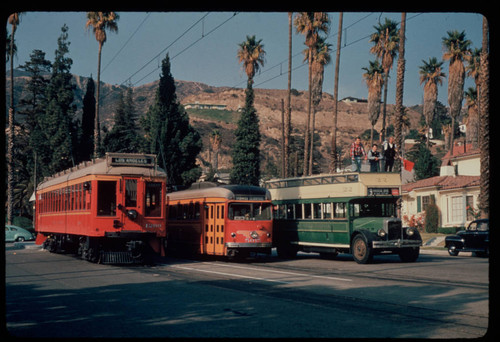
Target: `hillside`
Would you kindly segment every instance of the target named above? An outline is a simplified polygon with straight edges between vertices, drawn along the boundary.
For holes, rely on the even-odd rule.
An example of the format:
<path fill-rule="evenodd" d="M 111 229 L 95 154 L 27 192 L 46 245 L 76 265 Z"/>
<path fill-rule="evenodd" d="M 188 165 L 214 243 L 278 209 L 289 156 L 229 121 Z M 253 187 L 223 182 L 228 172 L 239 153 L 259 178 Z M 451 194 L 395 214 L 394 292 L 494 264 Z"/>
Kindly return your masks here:
<path fill-rule="evenodd" d="M 204 111 L 187 108 L 192 123 L 202 136 L 204 145 L 201 156 L 202 160 L 209 161 L 209 135 L 214 129 L 218 129 L 222 135 L 222 141 L 219 162 L 219 169 L 229 169 L 231 165 L 231 147 L 234 142 L 234 131 L 239 114 L 238 109 L 244 106 L 245 90 L 240 88 L 220 87 L 213 87 L 202 83 L 176 80 L 176 92 L 180 104 L 201 104 L 226 105 L 225 110 L 211 110 L 209 115 Z M 286 99 L 287 90 L 263 89 L 255 89 L 255 107 L 259 116 L 262 141 L 263 168 L 270 162 L 280 165 L 281 115 L 281 101 Z M 348 147 L 354 137 L 370 128 L 366 103 L 348 103 L 340 101 L 338 105 L 338 142 L 344 152 L 348 151 Z M 327 172 L 330 160 L 333 96 L 323 92 L 323 98 L 317 109 L 315 127 L 321 143 L 317 150 L 322 154 L 318 164 L 322 172 Z M 292 125 L 293 133 L 302 136 L 306 126 L 308 95 L 307 91 L 295 91 L 292 97 Z M 103 125 L 111 126 L 119 92 L 124 86 L 101 84 L 101 119 Z M 132 88 L 138 116 L 144 115 L 154 100 L 158 81 Z M 84 95 L 88 78 L 75 76 L 75 100 L 78 110 L 77 116 L 81 116 L 82 99 Z M 15 83 L 15 100 L 21 99 L 24 85 L 29 78 L 16 72 Z M 416 127 L 421 114 L 409 107 L 408 111 L 412 127 Z M 387 104 L 387 125 L 391 123 L 391 117 L 394 106 Z M 10 90 L 10 82 L 6 81 L 6 96 Z M 380 130 L 382 118 L 380 117 L 375 129 Z M 7 97 L 6 106 L 10 103 Z"/>

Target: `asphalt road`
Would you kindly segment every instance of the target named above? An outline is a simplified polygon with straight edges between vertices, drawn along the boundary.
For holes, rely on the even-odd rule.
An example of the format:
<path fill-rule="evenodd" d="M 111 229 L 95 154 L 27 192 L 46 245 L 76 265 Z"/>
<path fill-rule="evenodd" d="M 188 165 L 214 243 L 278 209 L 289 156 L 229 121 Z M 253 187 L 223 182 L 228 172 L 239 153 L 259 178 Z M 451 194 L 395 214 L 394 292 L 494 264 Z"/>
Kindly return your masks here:
<path fill-rule="evenodd" d="M 16 337 L 223 337 L 235 337 L 426 338 L 474 338 L 486 335 L 489 327 L 489 259 L 464 255 L 452 258 L 445 252 L 423 251 L 416 263 L 402 263 L 397 256 L 376 256 L 372 265 L 357 265 L 350 255 L 341 255 L 335 260 L 320 259 L 318 254 L 301 254 L 294 260 L 283 260 L 276 257 L 262 257 L 241 262 L 228 262 L 223 259 L 205 258 L 184 259 L 170 257 L 158 258 L 153 266 L 137 266 L 129 267 L 93 264 L 68 255 L 51 254 L 29 243 L 18 248 L 6 243 L 6 333 Z"/>

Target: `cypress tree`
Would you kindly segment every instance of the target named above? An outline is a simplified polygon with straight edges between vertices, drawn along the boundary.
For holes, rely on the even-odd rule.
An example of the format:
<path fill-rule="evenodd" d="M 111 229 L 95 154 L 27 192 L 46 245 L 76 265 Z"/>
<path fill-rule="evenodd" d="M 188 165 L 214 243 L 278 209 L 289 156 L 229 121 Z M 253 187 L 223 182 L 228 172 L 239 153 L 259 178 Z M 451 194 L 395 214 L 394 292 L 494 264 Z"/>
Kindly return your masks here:
<path fill-rule="evenodd" d="M 115 115 L 113 128 L 108 132 L 106 134 L 103 140 L 103 144 L 107 152 L 137 153 L 140 149 L 140 135 L 138 135 L 138 128 L 135 121 L 134 106 L 132 96 L 132 89 L 128 87 L 125 93 L 121 92 Z"/>
<path fill-rule="evenodd" d="M 69 53 L 68 28 L 65 23 L 61 30 L 61 35 L 58 39 L 58 48 L 55 52 L 55 59 L 53 66 L 52 74 L 47 89 L 47 101 L 46 114 L 41 125 L 50 149 L 50 159 L 48 167 L 51 174 L 73 166 L 75 161 L 73 155 L 72 136 L 75 134 L 73 120 L 76 109 L 76 107 L 73 103 L 75 85 L 71 83 L 72 77 L 70 70 L 72 63 L 72 59 L 66 56 Z"/>
<path fill-rule="evenodd" d="M 92 75 L 88 80 L 86 87 L 86 91 L 83 100 L 83 109 L 81 127 L 81 133 L 78 151 L 79 151 L 80 161 L 87 160 L 91 160 L 93 153 L 93 148 L 95 112 L 95 106 L 96 100 L 94 95 L 95 91 L 95 84 Z"/>
<path fill-rule="evenodd" d="M 159 86 L 156 92 L 155 102 L 150 108 L 141 122 L 146 134 L 146 150 L 150 153 L 157 154 L 159 165 L 163 167 L 167 173 L 169 185 L 189 185 L 198 179 L 201 174 L 201 170 L 196 164 L 196 158 L 202 147 L 202 143 L 200 135 L 191 125 L 187 113 L 177 100 L 175 83 L 170 71 L 170 62 L 168 54 L 162 62 L 162 73 L 160 76 Z"/>
<path fill-rule="evenodd" d="M 232 155 L 233 159 L 233 167 L 230 175 L 231 183 L 235 184 L 252 185 L 259 185 L 260 173 L 260 143 L 261 137 L 259 129 L 259 121 L 256 110 L 253 105 L 254 101 L 254 93 L 251 82 L 247 83 L 245 106 L 238 122 L 238 126 L 235 132 L 236 140 Z"/>

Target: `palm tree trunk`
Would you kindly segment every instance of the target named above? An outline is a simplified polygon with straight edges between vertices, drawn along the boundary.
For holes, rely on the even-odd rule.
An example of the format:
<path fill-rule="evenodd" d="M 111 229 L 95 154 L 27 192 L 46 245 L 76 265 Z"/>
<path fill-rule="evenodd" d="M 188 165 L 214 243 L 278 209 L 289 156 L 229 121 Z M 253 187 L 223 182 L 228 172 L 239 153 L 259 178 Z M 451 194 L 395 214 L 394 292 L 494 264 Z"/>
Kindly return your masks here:
<path fill-rule="evenodd" d="M 14 174 L 14 164 L 13 160 L 14 146 L 14 118 L 15 114 L 14 109 L 14 89 L 13 66 L 13 49 L 14 41 L 15 25 L 12 25 L 12 29 L 13 27 L 10 43 L 10 80 L 11 84 L 10 97 L 10 105 L 8 115 L 8 124 L 9 128 L 7 148 L 7 166 L 8 170 L 7 181 L 7 222 L 10 226 L 12 224 L 13 216 L 13 202 Z"/>
<path fill-rule="evenodd" d="M 286 109 L 285 122 L 285 134 L 284 139 L 285 143 L 284 152 L 284 168 L 285 166 L 284 174 L 284 178 L 288 177 L 289 165 L 289 150 L 291 127 L 291 85 L 292 53 L 292 12 L 288 12 L 289 28 L 289 48 L 288 71 L 288 89 Z"/>
<path fill-rule="evenodd" d="M 406 14 L 404 11 L 401 15 L 401 23 L 399 35 L 399 51 L 397 71 L 396 92 L 396 108 L 395 115 L 396 113 L 395 128 L 395 139 L 396 145 L 400 152 L 401 153 L 404 143 L 402 135 L 403 118 L 404 112 L 403 102 L 404 84 L 405 62 L 404 56 L 405 52 L 405 30 Z M 400 170 L 401 163 L 396 163 L 396 171 Z"/>
<path fill-rule="evenodd" d="M 99 42 L 98 57 L 97 83 L 96 94 L 96 108 L 95 112 L 94 133 L 94 159 L 98 158 L 100 153 L 99 149 L 100 145 L 100 130 L 99 115 L 100 81 L 101 54 L 102 48 L 102 44 L 103 43 Z"/>
<path fill-rule="evenodd" d="M 310 127 L 312 100 L 312 46 L 309 50 L 309 93 L 308 108 L 308 112 L 306 126 L 304 148 L 304 157 L 303 174 L 304 176 L 309 175 L 308 165 L 309 159 L 309 145 L 310 131 Z"/>
<path fill-rule="evenodd" d="M 481 218 L 489 218 L 489 180 L 490 176 L 489 143 L 489 65 L 488 38 L 488 23 L 486 17 L 483 15 L 483 35 L 480 70 L 481 70 L 481 75 L 480 122 L 480 166 L 481 173 L 480 178 L 480 184 L 479 207 L 481 211 Z"/>
<path fill-rule="evenodd" d="M 310 145 L 309 164 L 309 175 L 312 175 L 313 171 L 313 166 L 312 168 L 313 163 L 313 159 L 314 141 L 315 122 L 316 108 L 316 107 L 313 103 L 312 114 L 312 121 L 310 139 Z"/>
<path fill-rule="evenodd" d="M 386 118 L 386 107 L 387 101 L 388 83 L 389 69 L 385 72 L 384 91 L 384 100 L 382 118 L 382 125 L 380 137 L 380 142 L 382 143 L 385 139 Z"/>
<path fill-rule="evenodd" d="M 336 154 L 337 146 L 336 142 L 337 136 L 337 116 L 338 94 L 339 71 L 340 55 L 342 35 L 343 16 L 343 12 L 339 12 L 339 17 L 338 36 L 336 58 L 334 88 L 333 118 L 332 139 L 332 162 L 331 173 L 336 172 L 338 163 L 337 152 Z"/>

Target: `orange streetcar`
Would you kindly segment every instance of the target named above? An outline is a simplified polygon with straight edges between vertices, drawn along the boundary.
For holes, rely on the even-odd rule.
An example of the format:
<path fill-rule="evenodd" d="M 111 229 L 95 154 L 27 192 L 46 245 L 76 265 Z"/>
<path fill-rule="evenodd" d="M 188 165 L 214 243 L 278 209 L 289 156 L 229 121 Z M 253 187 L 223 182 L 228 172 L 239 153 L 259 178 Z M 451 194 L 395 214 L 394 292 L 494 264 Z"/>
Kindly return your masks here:
<path fill-rule="evenodd" d="M 270 194 L 267 189 L 253 186 L 229 185 L 219 186 L 199 183 L 196 188 L 167 194 L 168 218 L 167 242 L 169 251 L 184 253 L 193 253 L 234 257 L 245 257 L 252 253 L 271 253 L 272 243 L 272 211 Z"/>
<path fill-rule="evenodd" d="M 73 252 L 79 254 L 82 258 L 93 262 L 110 263 L 130 263 L 143 262 L 146 255 L 151 251 L 162 252 L 162 240 L 166 235 L 166 215 L 165 211 L 166 173 L 157 167 L 156 156 L 145 154 L 106 153 L 105 157 L 84 163 L 46 179 L 38 185 L 36 192 L 36 220 L 37 242 L 52 252 Z"/>

